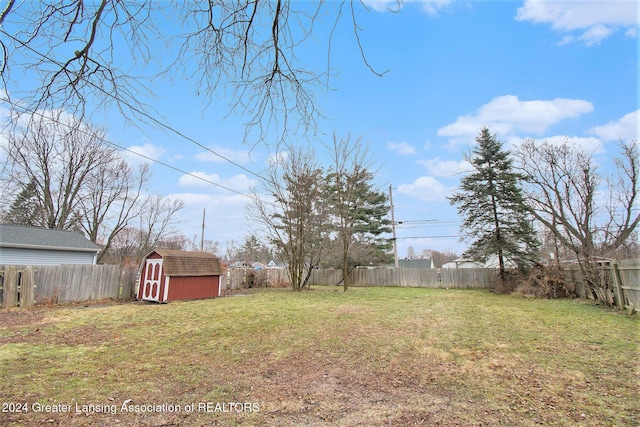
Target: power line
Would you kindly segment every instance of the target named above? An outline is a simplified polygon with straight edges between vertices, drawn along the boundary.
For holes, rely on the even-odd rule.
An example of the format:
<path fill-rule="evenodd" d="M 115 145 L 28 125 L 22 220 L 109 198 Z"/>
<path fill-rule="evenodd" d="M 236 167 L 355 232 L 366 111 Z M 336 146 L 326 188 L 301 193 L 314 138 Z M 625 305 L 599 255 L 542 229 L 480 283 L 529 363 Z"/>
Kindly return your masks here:
<path fill-rule="evenodd" d="M 256 177 L 261 180 L 265 180 L 262 176 L 239 164 L 209 148 L 178 130 L 134 106 L 127 101 L 121 99 L 112 93 L 108 92 L 103 88 L 94 84 L 93 82 L 87 81 L 90 85 L 102 93 L 150 120 L 165 129 L 192 143 L 237 167 Z M 2 29 L 0 29 L 0 32 L 34 53 L 39 56 L 61 67 L 64 67 L 61 63 L 36 50 Z"/>
<path fill-rule="evenodd" d="M 106 139 L 106 138 L 93 134 L 91 134 L 80 127 L 75 127 L 74 129 L 88 136 L 96 138 L 102 142 L 127 152 L 131 153 L 158 164 L 173 170 L 195 178 L 204 182 L 245 197 L 251 198 L 251 196 L 241 192 L 199 176 L 153 158 L 132 150 L 128 149 Z M 37 111 L 30 110 L 16 104 L 9 100 L 3 100 L 10 104 L 16 109 L 28 114 L 36 115 L 44 119 L 49 120 L 61 125 L 71 128 L 73 127 L 68 124 L 44 115 Z"/>

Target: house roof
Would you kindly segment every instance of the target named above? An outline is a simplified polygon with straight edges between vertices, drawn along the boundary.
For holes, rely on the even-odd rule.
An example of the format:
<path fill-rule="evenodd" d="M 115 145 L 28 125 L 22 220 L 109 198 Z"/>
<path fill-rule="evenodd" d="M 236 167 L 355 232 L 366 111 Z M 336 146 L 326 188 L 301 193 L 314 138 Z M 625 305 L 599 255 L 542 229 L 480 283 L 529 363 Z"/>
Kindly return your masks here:
<path fill-rule="evenodd" d="M 462 257 L 459 257 L 442 265 L 442 268 L 448 269 L 451 268 L 457 268 L 461 265 L 473 265 L 475 269 L 476 268 L 480 268 L 484 267 L 484 265 L 471 259 Z"/>
<path fill-rule="evenodd" d="M 214 254 L 203 252 L 192 252 L 164 249 L 156 249 L 147 255 L 144 259 L 146 260 L 150 254 L 156 253 L 163 257 L 163 266 L 165 275 L 170 276 L 202 276 L 221 275 L 222 271 L 219 259 Z"/>
<path fill-rule="evenodd" d="M 232 268 L 241 268 L 248 269 L 253 267 L 248 263 L 244 261 L 236 261 L 234 262 L 227 267 Z"/>
<path fill-rule="evenodd" d="M 9 224 L 0 224 L 0 247 L 34 249 L 60 250 L 98 253 L 101 249 L 99 246 L 85 238 L 81 233 L 73 231 L 50 229 L 43 228 Z"/>

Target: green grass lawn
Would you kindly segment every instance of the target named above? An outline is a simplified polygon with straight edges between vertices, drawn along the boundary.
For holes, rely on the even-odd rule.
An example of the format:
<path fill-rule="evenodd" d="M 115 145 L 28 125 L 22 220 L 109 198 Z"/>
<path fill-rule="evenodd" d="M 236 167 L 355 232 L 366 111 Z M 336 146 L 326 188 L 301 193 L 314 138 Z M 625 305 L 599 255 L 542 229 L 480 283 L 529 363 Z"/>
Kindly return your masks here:
<path fill-rule="evenodd" d="M 444 290 L 397 288 L 351 288 L 346 294 L 338 287 L 315 287 L 313 291 L 265 290 L 246 295 L 162 305 L 142 303 L 0 311 L 0 425 L 167 425 L 358 425 L 527 426 L 532 425 L 587 426 L 640 426 L 639 384 L 640 380 L 639 319 L 582 301 L 528 299 L 475 290 Z"/>

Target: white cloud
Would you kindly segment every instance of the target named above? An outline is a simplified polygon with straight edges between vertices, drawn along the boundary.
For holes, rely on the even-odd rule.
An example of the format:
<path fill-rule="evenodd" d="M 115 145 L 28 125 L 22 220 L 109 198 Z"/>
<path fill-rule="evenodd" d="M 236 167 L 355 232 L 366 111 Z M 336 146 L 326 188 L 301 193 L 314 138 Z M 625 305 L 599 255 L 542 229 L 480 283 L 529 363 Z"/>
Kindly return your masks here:
<path fill-rule="evenodd" d="M 182 187 L 208 188 L 212 185 L 210 182 L 218 183 L 220 180 L 220 176 L 214 173 L 210 174 L 203 172 L 196 171 L 189 174 L 185 174 L 180 177 L 178 181 L 178 185 Z"/>
<path fill-rule="evenodd" d="M 395 11 L 399 10 L 403 6 L 396 0 L 363 0 L 363 4 L 367 7 L 372 9 L 378 12 Z"/>
<path fill-rule="evenodd" d="M 564 37 L 560 43 L 566 43 L 578 41 L 582 41 L 590 46 L 598 43 L 620 28 L 626 29 L 626 36 L 635 35 L 635 31 L 630 33 L 629 27 L 634 28 L 638 26 L 638 3 L 634 1 L 568 1 L 546 0 L 525 0 L 524 5 L 518 8 L 515 20 L 520 21 L 526 21 L 537 23 L 550 24 L 553 29 L 565 33 L 573 33 Z"/>
<path fill-rule="evenodd" d="M 398 191 L 403 194 L 425 201 L 432 202 L 441 202 L 446 201 L 446 196 L 449 196 L 454 190 L 454 189 L 443 184 L 436 179 L 430 176 L 423 176 L 418 178 L 412 184 L 402 184 L 398 187 Z"/>
<path fill-rule="evenodd" d="M 563 37 L 559 44 L 567 44 L 578 41 L 584 41 L 587 46 L 592 46 L 598 44 L 614 32 L 612 28 L 601 25 L 596 25 L 585 32 L 579 36 L 572 36 L 570 35 Z"/>
<path fill-rule="evenodd" d="M 388 149 L 402 155 L 412 155 L 416 154 L 416 148 L 413 146 L 405 142 L 398 142 L 390 141 L 386 143 L 387 150 Z"/>
<path fill-rule="evenodd" d="M 126 159 L 131 163 L 136 164 L 141 164 L 150 161 L 149 159 L 154 160 L 158 160 L 166 150 L 164 147 L 158 146 L 151 143 L 146 143 L 143 145 L 135 145 L 127 147 L 127 151 L 122 151 L 122 156 Z"/>
<path fill-rule="evenodd" d="M 249 178 L 243 174 L 236 175 L 229 178 L 222 178 L 217 174 L 213 173 L 209 174 L 205 172 L 198 171 L 185 174 L 180 177 L 177 184 L 182 187 L 195 188 L 226 191 L 221 186 L 240 192 L 244 193 L 248 192 L 250 188 L 257 185 L 257 181 Z"/>
<path fill-rule="evenodd" d="M 452 0 L 416 0 L 415 3 L 420 4 L 422 9 L 430 15 L 437 15 L 439 11 L 446 8 L 452 4 Z"/>
<path fill-rule="evenodd" d="M 384 12 L 391 11 L 396 12 L 403 8 L 407 4 L 417 4 L 425 12 L 430 15 L 437 15 L 439 11 L 447 7 L 452 4 L 452 0 L 406 0 L 402 1 L 394 0 L 362 0 L 365 6 L 379 12 Z"/>
<path fill-rule="evenodd" d="M 249 150 L 243 149 L 238 150 L 230 148 L 217 146 L 213 146 L 210 151 L 205 151 L 197 154 L 196 159 L 200 161 L 218 163 L 227 162 L 227 159 L 239 163 L 247 163 L 251 161 L 251 153 Z M 218 155 L 214 154 L 215 151 Z"/>
<path fill-rule="evenodd" d="M 551 100 L 520 101 L 517 96 L 509 95 L 497 97 L 479 108 L 474 115 L 459 116 L 455 122 L 443 127 L 438 130 L 438 135 L 451 137 L 453 145 L 461 143 L 470 143 L 482 127 L 487 126 L 493 132 L 504 137 L 519 132 L 543 133 L 548 127 L 565 119 L 572 118 L 593 111 L 593 106 L 590 102 L 578 99 L 558 98 Z"/>
<path fill-rule="evenodd" d="M 628 140 L 638 139 L 640 132 L 639 128 L 640 118 L 640 110 L 636 110 L 625 115 L 621 118 L 615 121 L 611 121 L 605 125 L 595 127 L 589 130 L 590 132 L 595 134 L 605 141 L 612 141 L 620 139 L 630 141 Z"/>
<path fill-rule="evenodd" d="M 432 158 L 434 159 L 420 160 L 417 162 L 424 166 L 429 174 L 440 177 L 452 177 L 464 172 L 465 171 L 470 170 L 470 166 L 468 162 L 464 160 L 443 160 L 439 158 Z"/>

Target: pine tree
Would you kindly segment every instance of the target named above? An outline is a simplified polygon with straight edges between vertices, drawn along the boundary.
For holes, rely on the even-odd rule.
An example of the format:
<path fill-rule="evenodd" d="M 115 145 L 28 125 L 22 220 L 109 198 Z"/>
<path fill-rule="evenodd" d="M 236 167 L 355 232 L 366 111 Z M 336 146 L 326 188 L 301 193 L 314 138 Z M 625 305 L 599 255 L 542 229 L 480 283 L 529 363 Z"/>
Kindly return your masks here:
<path fill-rule="evenodd" d="M 8 223 L 31 226 L 44 226 L 44 219 L 41 213 L 38 209 L 39 204 L 37 200 L 37 192 L 35 183 L 32 181 L 27 184 L 17 195 L 4 217 L 4 221 Z"/>
<path fill-rule="evenodd" d="M 368 170 L 356 165 L 355 169 L 342 174 L 330 173 L 327 177 L 329 196 L 329 204 L 333 218 L 333 227 L 341 244 L 341 251 L 344 291 L 348 289 L 349 282 L 348 277 L 350 267 L 356 264 L 352 258 L 354 248 L 368 246 L 380 259 L 380 255 L 389 251 L 392 246 L 383 235 L 391 232 L 390 221 L 387 217 L 390 209 L 388 198 L 385 193 L 375 189 L 373 182 L 374 175 Z"/>
<path fill-rule="evenodd" d="M 532 225 L 530 212 L 525 202 L 520 182 L 523 177 L 514 170 L 509 151 L 504 150 L 502 142 L 497 139 L 495 134 L 491 134 L 488 128 L 484 127 L 476 138 L 478 145 L 467 159 L 474 171 L 462 178 L 459 189 L 449 200 L 452 205 L 458 205 L 458 212 L 464 219 L 461 228 L 463 238 L 474 239 L 465 255 L 480 261 L 485 261 L 492 255 L 498 256 L 501 279 L 505 280 L 505 259 L 511 260 L 519 266 L 530 264 L 536 257 L 536 250 L 539 245 Z"/>

